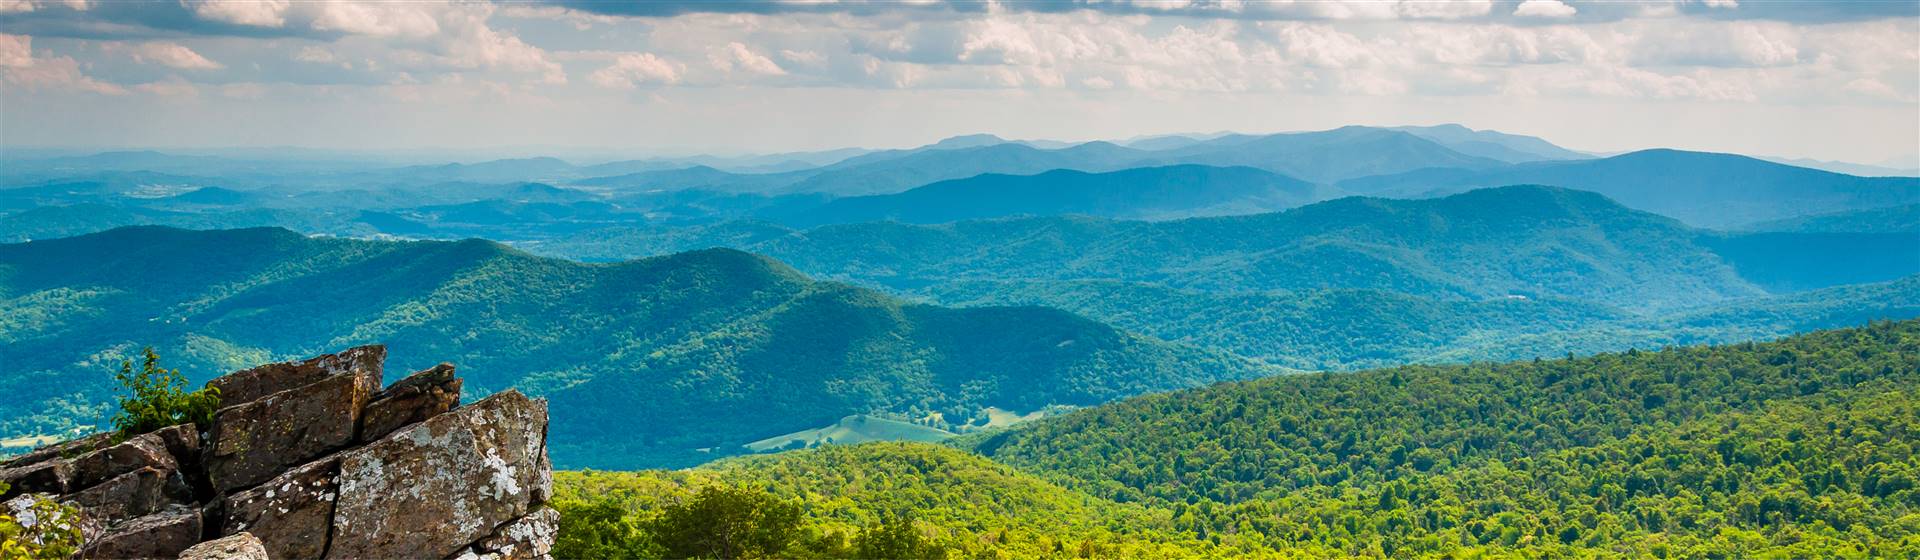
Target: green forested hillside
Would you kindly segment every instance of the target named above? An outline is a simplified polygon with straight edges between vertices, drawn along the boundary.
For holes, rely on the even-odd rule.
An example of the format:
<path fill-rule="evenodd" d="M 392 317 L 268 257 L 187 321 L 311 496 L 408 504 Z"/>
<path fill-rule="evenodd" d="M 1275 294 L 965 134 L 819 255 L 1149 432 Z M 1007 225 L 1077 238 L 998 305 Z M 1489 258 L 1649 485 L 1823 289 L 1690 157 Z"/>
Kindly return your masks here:
<path fill-rule="evenodd" d="M 1273 290 L 1372 289 L 1462 300 L 1514 296 L 1575 298 L 1644 308 L 1692 304 L 1763 293 L 1695 240 L 1699 233 L 1668 218 L 1631 210 L 1591 193 L 1546 187 L 1523 186 L 1481 190 L 1432 200 L 1338 199 L 1278 213 L 1159 222 L 1134 222 L 1062 217 L 976 221 L 934 226 L 876 223 L 828 226 L 776 235 L 761 233 L 745 238 L 675 234 L 676 249 L 745 241 L 742 249 L 778 258 L 810 273 L 898 287 L 967 280 L 1118 280 L 1148 282 L 1181 289 L 1240 292 Z M 642 230 L 626 235 L 595 233 L 568 241 L 528 244 L 535 251 L 584 258 L 621 258 L 659 247 L 655 232 Z"/>
<path fill-rule="evenodd" d="M 1045 474 L 1067 486 L 1120 502 L 1173 509 L 1175 526 L 1243 547 L 1323 546 L 1353 555 L 1434 556 L 1503 549 L 1526 556 L 1885 557 L 1920 553 L 1920 456 L 1913 447 L 1920 434 L 1920 321 L 1812 333 L 1775 342 L 1609 354 L 1577 359 L 1442 367 L 1413 366 L 1356 373 L 1289 376 L 1132 399 L 973 439 L 969 447 L 1001 462 Z"/>
<path fill-rule="evenodd" d="M 806 557 L 823 542 L 844 541 L 895 516 L 913 519 L 916 529 L 960 558 L 1076 558 L 1085 550 L 1106 558 L 1190 556 L 1211 546 L 1173 528 L 1167 511 L 1095 498 L 966 452 L 926 443 L 865 443 L 727 460 L 683 471 L 600 472 L 555 472 L 555 501 L 565 516 L 602 504 L 616 506 L 630 522 L 641 522 L 659 514 L 665 505 L 685 501 L 702 488 L 723 485 L 760 489 L 804 508 L 804 531 L 784 556 Z"/>
<path fill-rule="evenodd" d="M 1115 398 L 1263 373 L 1239 359 L 1135 336 L 1064 312 L 1028 307 L 953 309 L 914 304 L 842 284 L 818 283 L 775 261 L 735 251 L 709 250 L 617 264 L 591 265 L 528 255 L 491 242 L 379 242 L 310 238 L 275 228 L 197 232 L 149 227 L 0 247 L 0 391 L 6 391 L 4 433 L 29 436 L 97 421 L 111 386 L 110 367 L 142 345 L 153 345 L 198 380 L 269 360 L 305 356 L 374 341 L 390 345 L 392 377 L 442 361 L 457 363 L 473 395 L 514 387 L 554 400 L 554 457 L 561 465 L 630 467 L 691 464 L 741 451 L 740 445 L 767 437 L 825 426 L 849 414 L 886 413 L 919 420 L 936 414 L 963 422 L 988 405 L 1025 412 L 1052 404 L 1091 405 Z"/>
<path fill-rule="evenodd" d="M 1102 557 L 1481 558 L 1906 558 L 1920 552 L 1920 320 L 1804 334 L 1779 341 L 1470 366 L 1412 366 L 1345 374 L 1292 375 L 1129 399 L 954 442 L 980 456 L 919 444 L 860 444 L 730 460 L 687 471 L 558 473 L 563 542 L 582 534 L 592 507 L 608 508 L 637 528 L 706 487 L 723 486 L 762 492 L 803 509 L 805 528 L 784 556 L 808 557 L 899 515 L 914 519 L 915 532 L 946 547 L 950 558 Z M 641 544 L 653 537 L 638 529 L 627 537 Z"/>
<path fill-rule="evenodd" d="M 1069 217 L 971 221 L 933 226 L 872 222 L 798 230 L 757 222 L 731 222 L 698 228 L 645 228 L 592 231 L 560 241 L 527 244 L 530 250 L 586 258 L 616 258 L 722 245 L 774 256 L 816 276 L 849 280 L 948 305 L 1013 304 L 1057 307 L 1164 339 L 1217 347 L 1286 367 L 1348 369 L 1428 361 L 1499 360 L 1688 344 L 1731 342 L 1854 324 L 1870 319 L 1915 317 L 1920 284 L 1896 280 L 1920 273 L 1916 240 L 1896 234 L 1767 233 L 1727 234 L 1689 228 L 1659 216 L 1631 210 L 1591 193 L 1544 187 L 1505 187 L 1428 200 L 1342 199 L 1271 214 L 1150 223 Z M 1804 305 L 1785 307 L 1809 314 L 1703 313 L 1728 306 L 1762 309 L 1790 298 L 1805 299 L 1823 289 L 1866 283 L 1878 296 L 1837 297 L 1816 314 Z"/>
<path fill-rule="evenodd" d="M 1163 339 L 1222 349 L 1284 367 L 1303 370 L 1348 370 L 1427 362 L 1502 361 L 1680 345 L 1712 344 L 1774 338 L 1807 331 L 1861 324 L 1872 320 L 1920 317 L 1920 274 L 1888 282 L 1833 287 L 1792 294 L 1744 298 L 1668 313 L 1636 313 L 1611 306 L 1563 299 L 1497 298 L 1472 302 L 1422 297 L 1377 290 L 1320 290 L 1301 292 L 1212 292 L 1173 289 L 1142 282 L 1098 281 L 976 281 L 935 284 L 909 291 L 951 305 L 1044 305 L 1099 319 L 1116 326 Z"/>

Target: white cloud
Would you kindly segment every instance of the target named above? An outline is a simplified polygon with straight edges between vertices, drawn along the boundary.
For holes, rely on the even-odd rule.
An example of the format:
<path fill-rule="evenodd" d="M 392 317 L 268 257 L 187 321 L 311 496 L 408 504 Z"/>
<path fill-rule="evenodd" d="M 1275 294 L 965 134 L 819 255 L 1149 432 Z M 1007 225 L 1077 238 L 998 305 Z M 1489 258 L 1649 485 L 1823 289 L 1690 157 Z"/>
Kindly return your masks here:
<path fill-rule="evenodd" d="M 1799 32 L 1791 26 L 1783 23 L 1737 21 L 1724 22 L 1674 21 L 1657 23 L 1629 24 L 1627 33 L 1631 33 L 1631 62 L 1639 66 L 1696 66 L 1761 67 L 1790 65 L 1799 62 Z"/>
<path fill-rule="evenodd" d="M 24 67 L 32 65 L 31 36 L 0 34 L 0 67 Z"/>
<path fill-rule="evenodd" d="M 678 65 L 650 53 L 625 53 L 617 56 L 613 64 L 595 72 L 588 78 L 594 83 L 604 87 L 619 89 L 633 89 L 640 84 L 672 84 L 680 81 L 681 71 Z"/>
<path fill-rule="evenodd" d="M 145 83 L 134 86 L 135 91 L 165 97 L 193 97 L 198 95 L 199 87 L 178 77 L 174 77 L 167 80 Z"/>
<path fill-rule="evenodd" d="M 127 90 L 120 86 L 95 79 L 82 72 L 79 62 L 68 56 L 46 57 L 34 57 L 31 50 L 31 36 L 0 34 L 0 82 L 12 87 L 31 90 L 72 91 L 116 95 L 126 94 Z"/>
<path fill-rule="evenodd" d="M 769 76 L 784 76 L 788 72 L 766 56 L 756 53 L 742 42 L 732 42 L 710 54 L 709 59 L 721 72 L 738 71 Z"/>
<path fill-rule="evenodd" d="M 318 47 L 312 46 L 302 47 L 296 54 L 294 60 L 313 63 L 329 64 L 337 62 L 338 58 L 332 51 Z"/>
<path fill-rule="evenodd" d="M 1558 0 L 1525 0 L 1516 7 L 1513 14 L 1519 17 L 1555 18 L 1570 18 L 1578 12 L 1576 8 Z"/>
<path fill-rule="evenodd" d="M 203 56 L 189 48 L 179 44 L 170 42 L 148 42 L 134 45 L 117 47 L 116 50 L 125 50 L 134 60 L 144 63 L 158 64 L 169 68 L 191 70 L 210 70 L 223 68 L 224 66 Z"/>
<path fill-rule="evenodd" d="M 33 12 L 35 8 L 34 4 L 29 0 L 0 0 L 0 14 Z"/>
<path fill-rule="evenodd" d="M 254 27 L 279 28 L 287 24 L 287 13 L 294 4 L 288 0 L 182 0 L 182 4 L 186 6 L 199 18 L 211 21 Z"/>

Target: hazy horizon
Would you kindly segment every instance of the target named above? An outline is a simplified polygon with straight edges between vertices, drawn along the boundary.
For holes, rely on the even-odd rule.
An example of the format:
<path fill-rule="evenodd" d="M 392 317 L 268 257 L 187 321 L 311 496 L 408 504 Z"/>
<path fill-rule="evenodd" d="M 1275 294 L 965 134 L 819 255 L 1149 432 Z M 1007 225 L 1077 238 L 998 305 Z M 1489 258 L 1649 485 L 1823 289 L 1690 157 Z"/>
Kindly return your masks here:
<path fill-rule="evenodd" d="M 964 134 L 1071 141 L 1224 130 L 1259 133 L 1370 125 L 1457 124 L 1539 137 L 1580 151 L 1613 152 L 1658 147 L 1877 164 L 1920 155 L 1920 6 L 1910 2 L 1562 2 L 1553 0 L 1440 2 L 668 2 L 444 3 L 194 2 L 147 4 L 6 0 L 0 4 L 0 147 L 200 149 L 268 147 L 535 154 L 526 148 L 617 154 L 776 153 L 853 147 L 897 148 Z"/>

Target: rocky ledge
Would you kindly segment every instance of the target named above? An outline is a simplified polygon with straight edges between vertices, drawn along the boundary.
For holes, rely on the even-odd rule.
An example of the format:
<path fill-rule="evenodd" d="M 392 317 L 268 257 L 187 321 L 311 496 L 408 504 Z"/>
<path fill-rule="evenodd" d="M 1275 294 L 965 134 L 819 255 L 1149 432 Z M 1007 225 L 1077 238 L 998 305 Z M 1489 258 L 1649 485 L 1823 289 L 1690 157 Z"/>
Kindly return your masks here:
<path fill-rule="evenodd" d="M 0 500 L 17 513 L 41 497 L 76 506 L 85 543 L 80 558 L 487 558 L 547 558 L 559 517 L 550 506 L 551 470 L 546 453 L 547 404 L 510 390 L 461 406 L 460 380 L 448 364 L 413 374 L 383 389 L 384 346 L 366 346 L 302 361 L 271 364 L 229 374 L 207 383 L 221 391 L 221 407 L 207 433 L 187 423 L 123 439 L 105 433 L 42 448 L 0 464 L 0 479 L 12 487 Z"/>

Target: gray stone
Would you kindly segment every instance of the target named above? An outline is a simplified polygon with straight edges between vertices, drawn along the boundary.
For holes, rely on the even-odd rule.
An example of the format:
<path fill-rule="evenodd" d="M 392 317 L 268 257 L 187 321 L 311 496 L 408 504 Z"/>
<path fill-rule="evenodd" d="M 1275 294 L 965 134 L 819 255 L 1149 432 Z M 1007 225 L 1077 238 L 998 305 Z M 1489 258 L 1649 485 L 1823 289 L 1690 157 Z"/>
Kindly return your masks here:
<path fill-rule="evenodd" d="M 0 500 L 27 493 L 52 493 L 57 494 L 66 492 L 72 478 L 72 467 L 70 462 L 59 459 L 50 459 L 37 463 L 0 469 L 0 483 L 5 483 L 8 487 L 4 493 L 0 493 Z"/>
<path fill-rule="evenodd" d="M 455 367 L 444 363 L 427 370 L 413 374 L 376 394 L 366 409 L 360 436 L 361 441 L 375 440 L 402 427 L 428 419 L 458 406 L 462 381 L 454 376 Z"/>
<path fill-rule="evenodd" d="M 196 463 L 200 454 L 202 440 L 198 429 L 194 424 L 185 423 L 158 430 L 151 433 L 161 440 L 165 448 L 174 458 L 177 463 L 184 465 Z"/>
<path fill-rule="evenodd" d="M 151 467 L 144 467 L 65 496 L 63 500 L 79 507 L 85 516 L 108 525 L 157 512 L 170 505 L 183 504 L 191 498 L 179 472 L 170 469 L 164 470 Z"/>
<path fill-rule="evenodd" d="M 197 509 L 180 506 L 174 506 L 163 511 L 142 517 L 108 528 L 105 534 L 96 539 L 91 539 L 77 554 L 77 558 L 90 559 L 177 558 L 181 552 L 198 543 L 202 535 L 202 515 Z"/>
<path fill-rule="evenodd" d="M 204 542 L 189 548 L 181 553 L 177 560 L 267 560 L 271 558 L 260 540 L 250 533 L 242 532 L 218 539 Z"/>
<path fill-rule="evenodd" d="M 541 507 L 532 513 L 510 522 L 496 529 L 495 534 L 479 542 L 475 547 L 475 551 L 496 553 L 500 558 L 520 560 L 550 559 L 551 547 L 557 535 L 559 516 L 557 510 L 549 507 Z"/>
<path fill-rule="evenodd" d="M 152 468 L 168 471 L 176 471 L 179 467 L 162 438 L 154 433 L 136 436 L 118 444 L 109 446 L 72 458 L 73 477 L 70 483 L 70 488 L 88 488 L 127 473 L 144 468 Z"/>
<path fill-rule="evenodd" d="M 102 432 L 78 439 L 48 445 L 10 459 L 3 463 L 0 467 L 9 468 L 24 466 L 43 462 L 49 459 L 62 458 L 70 458 L 106 445 L 111 442 L 113 434 L 109 432 Z"/>
<path fill-rule="evenodd" d="M 320 558 L 327 549 L 336 493 L 335 482 L 339 461 L 338 457 L 329 457 L 297 468 L 251 489 L 228 496 L 224 499 L 224 519 L 220 525 L 220 534 L 253 533 L 273 558 Z"/>
<path fill-rule="evenodd" d="M 358 370 L 333 376 L 297 389 L 278 392 L 255 401 L 219 410 L 209 436 L 208 451 L 204 457 L 205 467 L 213 487 L 223 493 L 257 484 L 275 476 L 285 468 L 306 463 L 352 443 L 365 405 L 378 386 L 380 373 Z"/>
<path fill-rule="evenodd" d="M 467 545 L 494 534 L 495 529 L 534 510 L 533 487 L 543 476 L 538 470 L 545 447 L 546 404 L 510 390 L 415 425 L 359 449 L 343 453 L 329 558 L 445 557 L 459 553 Z"/>
<path fill-rule="evenodd" d="M 352 348 L 342 352 L 314 357 L 303 361 L 269 364 L 232 373 L 210 381 L 206 385 L 219 391 L 222 406 L 235 406 L 255 401 L 277 392 L 303 387 L 337 375 L 352 373 L 373 375 L 376 389 L 384 384 L 381 374 L 386 351 L 383 345 L 370 345 Z"/>

